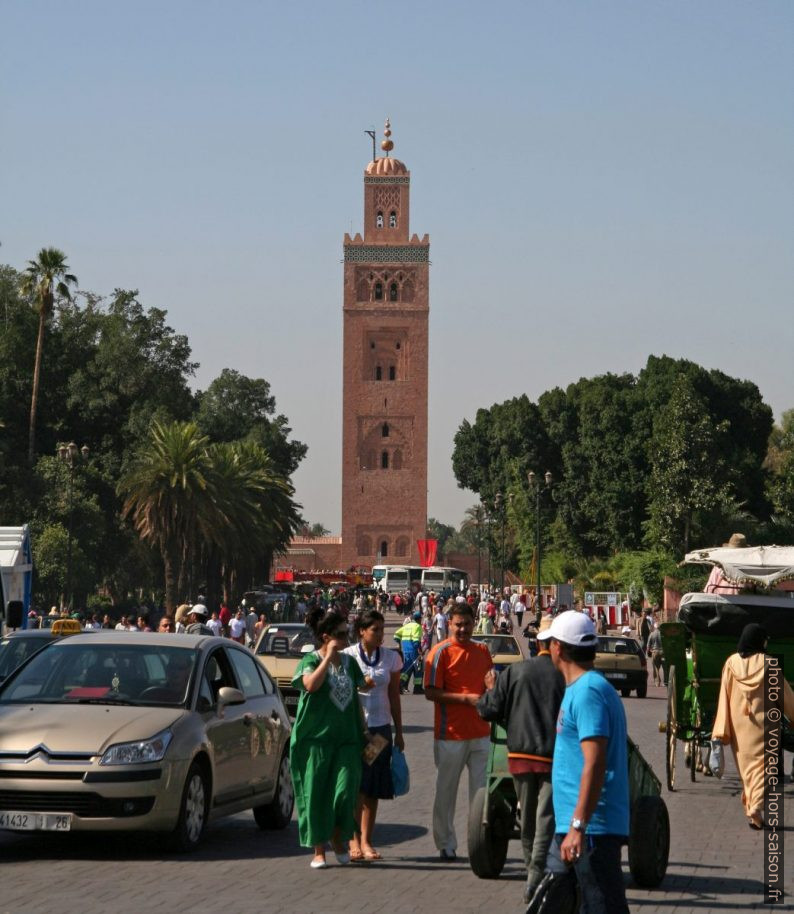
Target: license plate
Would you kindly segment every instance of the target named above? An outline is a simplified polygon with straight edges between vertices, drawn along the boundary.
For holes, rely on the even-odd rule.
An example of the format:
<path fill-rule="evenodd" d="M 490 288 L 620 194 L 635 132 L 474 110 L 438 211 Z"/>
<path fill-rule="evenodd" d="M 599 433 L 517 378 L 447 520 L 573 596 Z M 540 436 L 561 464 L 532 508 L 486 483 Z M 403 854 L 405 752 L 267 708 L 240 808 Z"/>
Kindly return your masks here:
<path fill-rule="evenodd" d="M 604 674 L 606 679 L 624 680 L 628 677 L 625 673 L 607 672 Z"/>
<path fill-rule="evenodd" d="M 0 816 L 0 829 L 19 831 L 69 831 L 71 827 L 71 814 L 45 814 L 11 811 L 1 811 Z"/>

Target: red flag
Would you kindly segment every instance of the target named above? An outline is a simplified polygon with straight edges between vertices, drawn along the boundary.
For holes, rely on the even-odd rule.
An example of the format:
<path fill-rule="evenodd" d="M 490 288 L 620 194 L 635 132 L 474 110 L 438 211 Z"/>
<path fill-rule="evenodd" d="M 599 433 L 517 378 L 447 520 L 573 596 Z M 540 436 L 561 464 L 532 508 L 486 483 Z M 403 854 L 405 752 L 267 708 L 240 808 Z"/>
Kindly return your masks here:
<path fill-rule="evenodd" d="M 422 567 L 429 567 L 436 564 L 438 541 L 435 539 L 426 539 L 424 540 L 417 540 L 418 549 L 419 549 L 420 560 Z"/>

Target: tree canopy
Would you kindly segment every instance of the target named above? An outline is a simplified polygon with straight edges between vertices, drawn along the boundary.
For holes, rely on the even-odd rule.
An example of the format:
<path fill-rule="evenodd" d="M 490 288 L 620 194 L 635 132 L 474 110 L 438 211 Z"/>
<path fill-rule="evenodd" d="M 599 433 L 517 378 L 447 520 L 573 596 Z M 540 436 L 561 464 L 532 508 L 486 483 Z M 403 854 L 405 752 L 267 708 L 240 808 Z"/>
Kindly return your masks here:
<path fill-rule="evenodd" d="M 535 405 L 524 395 L 478 410 L 474 422 L 463 420 L 455 437 L 452 464 L 459 486 L 476 492 L 487 511 L 493 509 L 496 492 L 512 493 L 508 541 L 515 541 L 515 561 L 524 572 L 534 552 L 536 499 L 529 490 L 527 471 L 554 474 L 552 497 L 540 499 L 543 547 L 583 558 L 648 549 L 679 557 L 685 547 L 723 542 L 727 530 L 738 523 L 750 536 L 770 522 L 769 469 L 764 466 L 773 417 L 755 384 L 682 360 L 651 356 L 639 375 L 600 375 L 542 393 Z M 780 481 L 774 491 L 781 515 L 785 515 L 785 487 Z M 782 434 L 778 436 L 778 462 L 782 467 L 787 453 Z"/>
<path fill-rule="evenodd" d="M 190 544 L 189 559 L 179 561 L 173 574 L 183 599 L 191 587 L 245 588 L 268 577 L 269 550 L 281 543 L 294 527 L 298 509 L 289 480 L 307 448 L 292 438 L 287 418 L 277 413 L 268 382 L 225 369 L 204 393 L 193 394 L 190 383 L 197 367 L 187 337 L 169 326 L 165 309 L 144 306 L 136 290 L 116 289 L 108 298 L 86 291 L 71 294 L 59 293 L 56 284 L 46 322 L 46 342 L 41 359 L 35 434 L 36 462 L 28 463 L 31 402 L 41 323 L 40 292 L 30 270 L 24 275 L 8 266 L 0 266 L 0 495 L 0 520 L 7 525 L 31 524 L 35 566 L 34 597 L 40 606 L 55 603 L 65 594 L 65 543 L 70 522 L 72 533 L 72 580 L 77 606 L 100 591 L 109 602 L 160 601 L 164 592 L 164 554 L 161 542 L 148 536 L 140 538 L 131 521 L 124 519 L 121 480 L 139 470 L 144 452 L 152 458 L 155 430 L 191 425 L 202 442 L 199 450 L 216 491 L 228 483 L 227 498 L 242 510 L 243 491 L 258 505 L 253 512 L 214 519 L 225 540 Z M 70 479 L 66 465 L 55 456 L 58 446 L 72 441 L 89 449 L 89 459 L 77 461 Z M 233 540 L 237 559 L 229 561 L 228 546 Z M 67 494 L 72 486 L 71 512 Z"/>

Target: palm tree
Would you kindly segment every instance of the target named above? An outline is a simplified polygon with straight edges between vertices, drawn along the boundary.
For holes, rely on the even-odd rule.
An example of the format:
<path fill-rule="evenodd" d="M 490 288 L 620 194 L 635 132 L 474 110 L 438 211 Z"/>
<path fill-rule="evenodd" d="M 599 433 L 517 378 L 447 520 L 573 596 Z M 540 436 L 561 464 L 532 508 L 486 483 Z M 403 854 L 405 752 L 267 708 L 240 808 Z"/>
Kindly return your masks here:
<path fill-rule="evenodd" d="M 188 556 L 192 554 L 198 542 L 209 534 L 223 510 L 208 495 L 208 466 L 207 449 L 209 439 L 200 433 L 195 423 L 176 422 L 166 425 L 154 420 L 149 437 L 136 461 L 119 482 L 119 492 L 123 498 L 122 517 L 130 517 L 141 539 L 158 548 L 164 564 L 166 612 L 172 616 L 175 610 L 177 573 L 181 571 Z"/>
<path fill-rule="evenodd" d="M 77 286 L 77 277 L 69 273 L 65 254 L 56 248 L 42 248 L 35 260 L 30 260 L 22 278 L 21 287 L 23 293 L 32 297 L 39 314 L 39 324 L 36 349 L 30 415 L 28 460 L 32 464 L 35 458 L 35 435 L 41 365 L 43 350 L 45 327 L 52 314 L 56 298 L 71 300 L 70 285 Z"/>

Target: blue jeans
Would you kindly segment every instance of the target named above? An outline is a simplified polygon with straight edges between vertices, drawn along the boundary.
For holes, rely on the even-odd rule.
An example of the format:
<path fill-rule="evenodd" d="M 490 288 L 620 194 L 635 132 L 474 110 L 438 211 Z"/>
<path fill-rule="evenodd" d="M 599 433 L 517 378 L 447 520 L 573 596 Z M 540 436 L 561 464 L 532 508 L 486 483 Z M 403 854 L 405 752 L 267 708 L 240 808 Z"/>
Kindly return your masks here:
<path fill-rule="evenodd" d="M 629 914 L 621 865 L 621 847 L 625 840 L 621 835 L 586 835 L 584 855 L 573 865 L 581 896 L 580 914 Z M 546 870 L 555 873 L 564 873 L 568 867 L 562 860 L 560 848 L 565 835 L 557 833 L 551 843 L 546 862 Z"/>
<path fill-rule="evenodd" d="M 407 650 L 403 648 L 404 663 L 400 678 L 401 689 L 406 690 L 408 689 L 411 678 L 417 679 L 418 677 L 415 669 L 415 665 L 418 655 L 416 651 Z"/>

